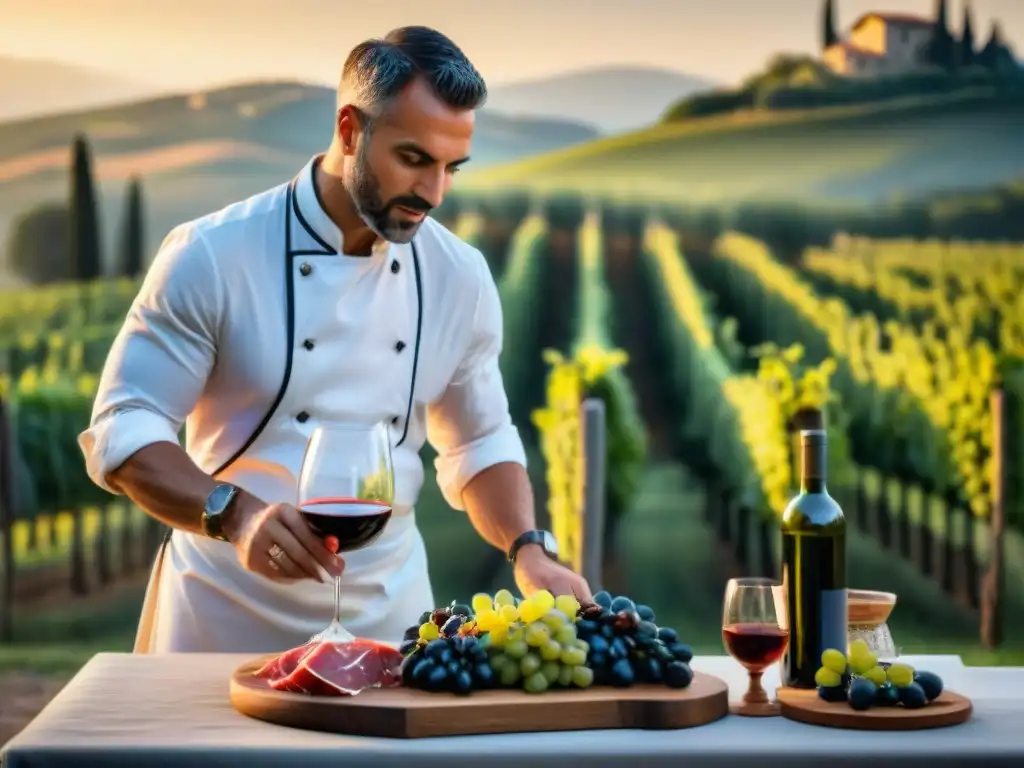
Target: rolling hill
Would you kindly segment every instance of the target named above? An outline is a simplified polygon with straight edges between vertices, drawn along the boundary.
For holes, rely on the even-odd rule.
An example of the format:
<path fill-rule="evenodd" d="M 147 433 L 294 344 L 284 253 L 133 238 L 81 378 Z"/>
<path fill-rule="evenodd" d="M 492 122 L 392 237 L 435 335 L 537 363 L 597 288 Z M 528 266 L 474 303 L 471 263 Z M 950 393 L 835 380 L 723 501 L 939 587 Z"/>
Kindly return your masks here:
<path fill-rule="evenodd" d="M 1024 123 L 1024 97 L 981 88 L 944 97 L 918 98 L 841 108 L 774 112 L 760 111 L 694 119 L 659 126 L 472 173 L 462 184 L 477 188 L 527 186 L 550 189 L 580 189 L 709 203 L 755 199 L 855 203 L 884 201 L 897 196 L 918 197 L 949 189 L 966 190 L 990 187 L 1024 175 L 1024 141 L 1019 127 Z"/>
<path fill-rule="evenodd" d="M 504 113 L 538 117 L 554 117 L 574 120 L 595 126 L 604 133 L 614 133 L 646 127 L 658 121 L 666 106 L 699 91 L 709 90 L 718 84 L 711 81 L 673 71 L 653 68 L 616 66 L 584 70 L 537 79 L 493 86 L 490 90 L 488 106 Z"/>
<path fill-rule="evenodd" d="M 134 173 L 143 177 L 147 211 L 148 247 L 151 252 L 173 224 L 205 213 L 289 179 L 315 153 L 326 148 L 330 139 L 336 93 L 330 88 L 293 82 L 265 82 L 235 86 L 192 95 L 175 95 L 100 108 L 0 124 L 0 244 L 4 243 L 13 218 L 43 202 L 64 199 L 68 183 L 69 145 L 76 131 L 87 133 L 92 147 L 106 233 L 116 232 L 125 180 Z M 497 164 L 591 140 L 599 135 L 591 127 L 563 120 L 505 116 L 485 109 L 478 116 L 473 152 L 473 165 Z"/>

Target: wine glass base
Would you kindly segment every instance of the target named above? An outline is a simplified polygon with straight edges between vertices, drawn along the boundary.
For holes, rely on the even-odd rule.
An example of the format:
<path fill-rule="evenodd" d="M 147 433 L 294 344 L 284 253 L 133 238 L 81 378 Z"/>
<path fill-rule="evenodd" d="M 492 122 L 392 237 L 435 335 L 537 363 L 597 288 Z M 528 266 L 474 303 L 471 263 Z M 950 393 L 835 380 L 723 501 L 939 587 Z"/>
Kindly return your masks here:
<path fill-rule="evenodd" d="M 748 717 L 769 717 L 781 715 L 781 707 L 777 701 L 755 703 L 741 702 L 730 703 L 729 709 L 730 714 Z"/>

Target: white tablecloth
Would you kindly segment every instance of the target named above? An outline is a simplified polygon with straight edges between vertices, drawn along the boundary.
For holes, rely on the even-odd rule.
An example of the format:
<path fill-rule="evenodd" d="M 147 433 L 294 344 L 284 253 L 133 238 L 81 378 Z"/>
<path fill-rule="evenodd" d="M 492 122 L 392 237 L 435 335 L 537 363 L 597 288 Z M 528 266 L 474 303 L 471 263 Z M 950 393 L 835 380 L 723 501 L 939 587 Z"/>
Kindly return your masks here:
<path fill-rule="evenodd" d="M 258 766 L 450 766 L 457 761 L 484 766 L 560 766 L 575 759 L 588 766 L 761 768 L 811 766 L 919 766 L 930 768 L 979 764 L 1024 768 L 1024 668 L 966 668 L 956 656 L 906 657 L 909 664 L 937 672 L 949 688 L 973 698 L 975 714 L 969 723 L 949 728 L 905 733 L 869 733 L 809 726 L 779 718 L 744 718 L 732 716 L 702 727 L 677 731 L 634 730 L 538 733 L 412 740 L 360 738 L 284 728 L 245 717 L 231 707 L 226 686 L 231 673 L 246 658 L 235 655 L 158 655 L 97 654 L 20 735 L 9 743 L 0 757 L 4 768 L 50 768 L 186 766 L 192 768 L 235 765 Z M 746 686 L 746 673 L 729 657 L 697 657 L 693 668 L 718 676 L 729 684 L 731 697 L 739 700 Z M 778 684 L 777 668 L 765 673 L 764 686 L 772 692 Z"/>

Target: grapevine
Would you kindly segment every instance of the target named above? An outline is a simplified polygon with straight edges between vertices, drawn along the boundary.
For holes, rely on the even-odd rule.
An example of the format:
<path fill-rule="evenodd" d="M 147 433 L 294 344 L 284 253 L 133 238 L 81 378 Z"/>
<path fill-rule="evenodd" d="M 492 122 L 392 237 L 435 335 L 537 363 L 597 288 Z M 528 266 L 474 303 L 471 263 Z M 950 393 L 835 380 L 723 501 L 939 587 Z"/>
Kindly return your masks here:
<path fill-rule="evenodd" d="M 914 473 L 942 488 L 952 477 L 963 490 L 975 515 L 987 515 L 992 499 L 991 413 L 988 398 L 998 374 L 998 355 L 984 339 L 972 339 L 958 326 L 941 333 L 932 325 L 919 331 L 897 319 L 881 322 L 872 315 L 855 315 L 842 300 L 821 297 L 791 269 L 772 258 L 763 243 L 732 233 L 720 239 L 716 252 L 746 279 L 745 286 L 774 298 L 795 313 L 802 327 L 812 329 L 826 341 L 823 352 L 832 355 L 847 368 L 840 377 L 844 402 L 858 402 L 857 416 L 905 439 Z"/>

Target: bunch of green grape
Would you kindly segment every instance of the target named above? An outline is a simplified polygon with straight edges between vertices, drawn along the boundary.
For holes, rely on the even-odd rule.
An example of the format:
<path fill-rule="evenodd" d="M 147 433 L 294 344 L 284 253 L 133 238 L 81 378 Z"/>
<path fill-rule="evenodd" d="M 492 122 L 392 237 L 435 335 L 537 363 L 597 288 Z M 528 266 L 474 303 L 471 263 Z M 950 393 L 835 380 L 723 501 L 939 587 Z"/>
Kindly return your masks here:
<path fill-rule="evenodd" d="M 932 672 L 916 671 L 908 665 L 899 663 L 881 665 L 864 640 L 857 640 L 849 645 L 848 657 L 835 648 L 822 652 L 821 665 L 815 676 L 819 697 L 828 702 L 847 702 L 854 710 L 866 710 L 873 706 L 893 706 L 901 704 L 908 709 L 920 708 L 939 696 L 944 688 L 941 678 Z"/>
<path fill-rule="evenodd" d="M 593 671 L 586 665 L 589 646 L 577 637 L 575 620 L 580 606 L 575 597 L 570 595 L 554 596 L 546 590 L 540 590 L 517 604 L 509 590 L 500 590 L 493 596 L 481 593 L 474 596 L 472 602 L 477 628 L 488 633 L 489 663 L 502 687 L 521 687 L 529 693 L 540 693 L 557 686 L 587 688 L 593 683 Z"/>

